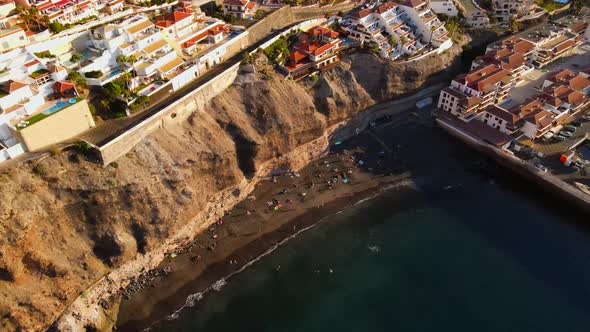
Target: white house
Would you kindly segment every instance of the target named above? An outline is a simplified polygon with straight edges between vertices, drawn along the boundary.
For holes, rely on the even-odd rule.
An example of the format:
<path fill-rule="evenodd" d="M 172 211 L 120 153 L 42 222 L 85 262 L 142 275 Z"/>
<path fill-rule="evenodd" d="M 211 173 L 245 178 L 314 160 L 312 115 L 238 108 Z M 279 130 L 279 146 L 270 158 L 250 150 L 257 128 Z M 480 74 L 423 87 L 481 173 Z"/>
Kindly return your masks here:
<path fill-rule="evenodd" d="M 429 2 L 430 6 L 435 13 L 440 14 L 444 14 L 450 16 L 457 16 L 459 11 L 458 10 L 453 0 L 430 0 Z"/>

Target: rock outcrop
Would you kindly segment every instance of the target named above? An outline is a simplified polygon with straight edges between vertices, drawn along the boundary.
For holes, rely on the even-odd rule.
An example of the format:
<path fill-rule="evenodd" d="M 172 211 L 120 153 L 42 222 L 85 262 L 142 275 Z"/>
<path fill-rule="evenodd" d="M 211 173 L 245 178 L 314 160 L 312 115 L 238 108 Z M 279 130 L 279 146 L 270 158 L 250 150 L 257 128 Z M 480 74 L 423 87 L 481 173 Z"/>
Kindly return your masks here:
<path fill-rule="evenodd" d="M 65 318 L 56 325 L 58 329 L 76 331 L 80 328 L 94 327 L 103 315 L 99 306 L 106 307 L 125 279 L 155 265 L 165 252 L 189 240 L 245 195 L 260 178 L 279 168 L 300 168 L 325 150 L 330 132 L 338 124 L 375 103 L 409 93 L 419 88 L 427 81 L 449 80 L 461 49 L 455 46 L 445 54 L 406 64 L 391 64 L 369 54 L 347 55 L 341 64 L 320 75 L 319 79 L 302 84 L 285 80 L 274 74 L 244 73 L 235 84 L 213 100 L 209 109 L 196 112 L 184 123 L 156 131 L 115 164 L 104 168 L 90 161 L 82 150 L 74 148 L 37 161 L 23 164 L 0 175 L 0 331 L 44 330 L 65 312 Z M 95 308 L 82 314 L 81 303 Z M 86 290 L 96 284 L 101 288 Z"/>

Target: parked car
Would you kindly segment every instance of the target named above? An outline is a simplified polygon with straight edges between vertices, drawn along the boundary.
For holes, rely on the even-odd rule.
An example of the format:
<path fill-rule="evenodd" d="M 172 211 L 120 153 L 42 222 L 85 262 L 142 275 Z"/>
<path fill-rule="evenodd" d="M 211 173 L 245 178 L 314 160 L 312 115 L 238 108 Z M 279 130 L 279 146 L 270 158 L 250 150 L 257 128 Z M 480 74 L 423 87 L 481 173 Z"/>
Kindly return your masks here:
<path fill-rule="evenodd" d="M 563 136 L 567 138 L 571 137 L 573 136 L 572 132 L 568 131 L 562 131 L 559 133 L 562 137 Z"/>
<path fill-rule="evenodd" d="M 582 122 L 578 120 L 574 120 L 576 121 L 571 122 L 571 126 L 572 125 L 576 127 L 580 127 L 582 124 Z"/>
<path fill-rule="evenodd" d="M 562 141 L 566 140 L 566 137 L 565 137 L 561 135 L 555 135 L 553 138 L 558 141 Z"/>
<path fill-rule="evenodd" d="M 555 134 L 551 132 L 547 132 L 543 137 L 544 137 L 544 139 L 548 140 L 552 138 Z"/>
<path fill-rule="evenodd" d="M 577 127 L 572 125 L 568 125 L 564 127 L 565 131 L 574 132 L 576 131 Z"/>
<path fill-rule="evenodd" d="M 583 114 L 582 119 L 586 121 L 590 121 L 590 115 L 584 115 Z"/>

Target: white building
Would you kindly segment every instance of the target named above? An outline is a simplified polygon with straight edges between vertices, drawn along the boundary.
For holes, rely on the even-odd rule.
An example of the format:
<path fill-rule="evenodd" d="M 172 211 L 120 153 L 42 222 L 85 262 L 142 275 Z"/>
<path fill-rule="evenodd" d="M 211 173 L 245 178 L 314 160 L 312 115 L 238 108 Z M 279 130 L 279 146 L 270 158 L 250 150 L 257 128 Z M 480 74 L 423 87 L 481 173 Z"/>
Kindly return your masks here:
<path fill-rule="evenodd" d="M 341 26 L 349 33 L 349 37 L 364 42 L 375 42 L 379 47 L 380 55 L 386 58 L 395 59 L 403 55 L 413 55 L 431 48 L 441 52 L 451 47 L 452 42 L 444 25 L 425 2 L 418 0 L 408 0 L 402 5 L 392 2 L 387 2 L 373 10 L 363 9 L 350 13 L 347 17 L 341 20 Z"/>
<path fill-rule="evenodd" d="M 453 0 L 429 0 L 429 4 L 432 9 L 432 11 L 438 14 L 444 14 L 450 16 L 457 16 L 459 12 Z"/>

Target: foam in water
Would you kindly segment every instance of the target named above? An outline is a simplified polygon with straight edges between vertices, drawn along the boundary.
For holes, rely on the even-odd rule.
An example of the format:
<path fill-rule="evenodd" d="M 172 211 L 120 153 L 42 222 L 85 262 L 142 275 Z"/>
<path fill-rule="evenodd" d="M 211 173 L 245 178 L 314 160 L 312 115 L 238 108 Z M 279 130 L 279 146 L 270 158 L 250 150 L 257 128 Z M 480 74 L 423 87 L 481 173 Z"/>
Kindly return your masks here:
<path fill-rule="evenodd" d="M 184 305 L 165 318 L 168 320 L 178 319 L 181 313 L 185 308 L 192 307 L 203 298 L 205 294 L 212 290 L 219 291 L 227 284 L 227 280 L 233 276 L 242 272 L 252 265 L 273 252 L 278 248 L 290 240 L 311 229 L 321 224 L 326 220 L 335 215 L 342 213 L 342 210 L 331 215 L 324 217 L 317 222 L 311 225 L 301 229 L 292 235 L 279 242 L 257 257 L 243 265 L 241 268 L 214 283 L 202 292 L 189 295 Z M 415 181 L 410 180 L 403 180 L 385 187 L 373 195 L 357 201 L 353 206 L 356 206 L 377 197 L 384 192 L 402 187 L 409 187 L 417 190 Z M 375 252 L 372 248 L 376 248 L 377 252 L 381 251 L 378 246 L 372 246 L 368 249 Z M 143 331 L 150 331 L 149 327 Z M 334 271 L 330 269 L 330 274 Z"/>

